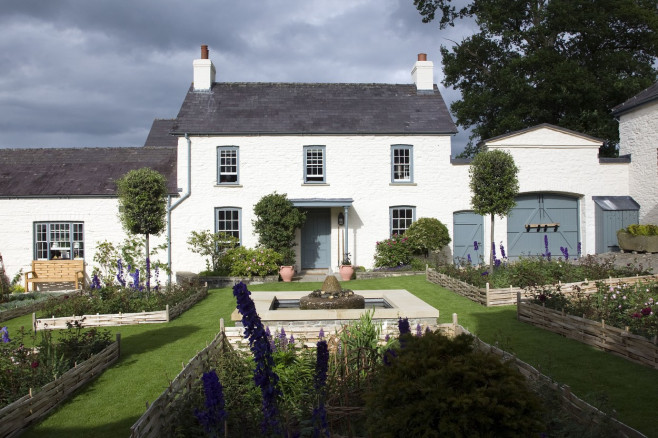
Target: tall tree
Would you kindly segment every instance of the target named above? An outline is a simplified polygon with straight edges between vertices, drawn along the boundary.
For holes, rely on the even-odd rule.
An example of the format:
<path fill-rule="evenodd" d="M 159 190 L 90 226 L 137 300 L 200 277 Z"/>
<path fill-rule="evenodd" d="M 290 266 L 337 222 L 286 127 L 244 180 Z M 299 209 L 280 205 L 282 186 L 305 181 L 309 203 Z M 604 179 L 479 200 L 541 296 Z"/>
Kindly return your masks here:
<path fill-rule="evenodd" d="M 494 235 L 494 215 L 503 217 L 509 214 L 516 204 L 515 199 L 519 191 L 518 176 L 518 169 L 510 153 L 500 150 L 492 150 L 478 153 L 473 160 L 469 169 L 470 181 L 470 186 L 472 193 L 471 204 L 474 211 L 481 215 L 490 215 L 491 225 L 490 267 L 493 268 L 493 249 L 495 244 Z"/>
<path fill-rule="evenodd" d="M 445 77 L 443 83 L 460 91 L 463 97 L 450 106 L 458 125 L 473 130 L 464 156 L 475 155 L 478 141 L 542 123 L 549 123 L 604 139 L 601 155 L 613 156 L 617 153 L 618 125 L 610 113 L 611 109 L 654 83 L 658 72 L 658 9 L 656 0 L 464 0 L 413 0 L 425 23 L 437 19 L 441 29 L 454 25 L 456 20 L 470 17 L 476 20 L 480 31 L 449 48 L 441 46 Z"/>
<path fill-rule="evenodd" d="M 153 234 L 158 235 L 164 230 L 166 223 L 166 198 L 167 194 L 166 179 L 162 174 L 149 168 L 141 168 L 127 173 L 117 181 L 117 185 L 119 200 L 119 215 L 124 228 L 132 234 L 145 234 L 146 257 L 149 258 L 149 235 Z"/>

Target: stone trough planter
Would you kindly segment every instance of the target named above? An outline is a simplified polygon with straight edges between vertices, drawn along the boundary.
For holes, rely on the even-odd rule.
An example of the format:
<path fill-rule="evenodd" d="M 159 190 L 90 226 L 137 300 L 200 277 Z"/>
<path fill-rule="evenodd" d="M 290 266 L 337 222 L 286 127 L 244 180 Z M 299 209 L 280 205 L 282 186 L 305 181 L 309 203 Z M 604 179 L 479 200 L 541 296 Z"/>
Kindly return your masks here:
<path fill-rule="evenodd" d="M 639 252 L 658 253 L 658 236 L 633 235 L 623 230 L 618 230 L 617 235 L 619 246 L 622 252 Z"/>

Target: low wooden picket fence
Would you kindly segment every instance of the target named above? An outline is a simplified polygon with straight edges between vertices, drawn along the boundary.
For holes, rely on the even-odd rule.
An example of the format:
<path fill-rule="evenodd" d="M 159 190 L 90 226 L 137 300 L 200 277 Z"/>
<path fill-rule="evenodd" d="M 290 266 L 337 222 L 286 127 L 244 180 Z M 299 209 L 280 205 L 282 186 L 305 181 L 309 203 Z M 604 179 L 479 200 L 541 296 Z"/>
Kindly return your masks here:
<path fill-rule="evenodd" d="M 71 369 L 55 380 L 45 385 L 37 392 L 30 390 L 30 393 L 10 404 L 0 410 L 0 438 L 6 438 L 15 437 L 19 435 L 30 426 L 44 418 L 50 412 L 69 397 L 73 392 L 98 376 L 107 368 L 116 362 L 120 356 L 120 334 L 116 334 L 116 340 L 102 351 Z"/>
<path fill-rule="evenodd" d="M 200 379 L 201 375 L 210 368 L 209 363 L 210 359 L 219 352 L 228 349 L 237 349 L 248 350 L 248 342 L 243 339 L 243 327 L 224 327 L 224 321 L 220 320 L 220 331 L 211 343 L 194 357 L 168 387 L 152 404 L 148 405 L 146 411 L 131 428 L 131 438 L 152 438 L 164 436 L 169 432 L 169 426 L 167 413 L 171 409 L 175 409 L 178 397 L 182 395 L 185 389 L 189 389 L 194 381 Z M 606 415 L 573 394 L 567 385 L 560 385 L 541 373 L 533 367 L 501 349 L 488 344 L 475 337 L 478 347 L 489 351 L 499 356 L 504 360 L 512 362 L 527 379 L 546 384 L 558 390 L 561 397 L 565 402 L 570 412 L 576 413 L 575 418 L 580 421 L 602 421 Z M 317 327 L 291 327 L 290 332 L 286 329 L 287 335 L 293 334 L 296 339 L 305 339 L 306 346 L 312 346 L 317 340 Z M 452 337 L 462 333 L 471 334 L 468 330 L 459 324 L 457 314 L 452 314 L 452 323 L 440 324 L 434 327 L 446 335 Z M 612 418 L 608 418 L 617 430 L 619 438 L 647 438 L 642 433 Z"/>
<path fill-rule="evenodd" d="M 530 291 L 526 288 L 510 286 L 507 288 L 490 288 L 488 282 L 485 288 L 478 287 L 438 272 L 432 268 L 426 269 L 426 277 L 428 281 L 439 285 L 482 305 L 487 307 L 511 305 L 517 304 L 517 296 L 520 292 L 523 298 L 527 298 L 531 296 Z M 654 275 L 640 276 L 639 275 L 632 277 L 612 278 L 596 280 L 586 279 L 580 282 L 566 283 L 557 282 L 561 292 L 566 295 L 578 293 L 583 294 L 589 294 L 596 293 L 598 289 L 597 283 L 601 282 L 612 287 L 624 284 L 634 284 L 638 282 L 658 281 L 658 275 Z"/>
<path fill-rule="evenodd" d="M 31 314 L 34 331 L 47 330 L 65 329 L 72 324 L 77 324 L 82 327 L 106 327 L 113 326 L 164 323 L 174 319 L 190 308 L 202 299 L 208 294 L 208 287 L 203 287 L 197 292 L 176 305 L 171 310 L 167 304 L 165 310 L 133 313 L 105 314 L 86 315 L 63 317 L 37 318 L 35 313 Z"/>
<path fill-rule="evenodd" d="M 517 307 L 517 318 L 521 321 L 564 336 L 595 347 L 604 351 L 612 353 L 628 360 L 658 369 L 658 337 L 654 336 L 653 341 L 642 336 L 630 333 L 626 330 L 608 325 L 603 321 L 599 322 L 568 314 L 539 305 L 525 302 L 519 296 L 519 303 Z"/>

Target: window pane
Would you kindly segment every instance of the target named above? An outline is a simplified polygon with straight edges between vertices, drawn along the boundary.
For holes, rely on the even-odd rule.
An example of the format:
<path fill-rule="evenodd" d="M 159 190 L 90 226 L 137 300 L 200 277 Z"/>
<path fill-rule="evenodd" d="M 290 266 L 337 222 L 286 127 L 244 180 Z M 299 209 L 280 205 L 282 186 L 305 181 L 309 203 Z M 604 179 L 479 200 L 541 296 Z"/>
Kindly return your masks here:
<path fill-rule="evenodd" d="M 393 148 L 393 181 L 411 181 L 411 149 L 407 147 L 403 148 Z"/>
<path fill-rule="evenodd" d="M 238 151 L 234 148 L 219 148 L 219 183 L 237 183 L 238 179 Z"/>
<path fill-rule="evenodd" d="M 217 209 L 217 232 L 221 232 L 226 233 L 232 235 L 238 239 L 240 239 L 239 218 L 239 209 Z"/>
<path fill-rule="evenodd" d="M 391 235 L 395 234 L 402 235 L 410 226 L 413 221 L 413 208 L 395 208 L 391 210 Z"/>
<path fill-rule="evenodd" d="M 84 227 L 83 223 L 69 223 L 65 222 L 47 223 L 35 223 L 35 256 L 37 260 L 50 259 L 61 259 L 84 258 Z"/>
<path fill-rule="evenodd" d="M 306 148 L 306 173 L 305 177 L 307 182 L 324 182 L 324 148 Z"/>

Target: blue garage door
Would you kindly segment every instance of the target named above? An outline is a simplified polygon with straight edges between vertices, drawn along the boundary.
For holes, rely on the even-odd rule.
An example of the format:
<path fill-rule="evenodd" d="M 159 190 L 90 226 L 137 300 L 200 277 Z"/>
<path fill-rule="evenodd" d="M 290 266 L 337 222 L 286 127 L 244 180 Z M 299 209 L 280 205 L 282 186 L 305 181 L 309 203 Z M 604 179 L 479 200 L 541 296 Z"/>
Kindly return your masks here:
<path fill-rule="evenodd" d="M 331 234 L 330 209 L 310 209 L 306 211 L 307 216 L 306 221 L 301 231 L 301 264 L 302 268 L 327 268 L 330 266 Z"/>
<path fill-rule="evenodd" d="M 483 259 L 483 216 L 471 211 L 462 211 L 453 213 L 453 258 L 455 264 L 460 264 L 466 262 L 470 256 L 472 263 L 479 264 Z M 478 242 L 478 250 L 475 250 L 474 242 Z"/>
<path fill-rule="evenodd" d="M 570 257 L 577 254 L 577 247 L 579 240 L 579 214 L 577 198 L 554 194 L 533 194 L 531 195 L 522 195 L 516 198 L 516 205 L 508 217 L 507 237 L 508 245 L 507 255 L 511 258 L 518 258 L 519 256 L 540 255 L 546 252 L 545 242 L 548 241 L 548 251 L 555 257 L 562 256 L 560 248 L 567 248 Z"/>

